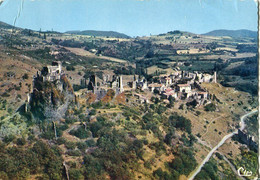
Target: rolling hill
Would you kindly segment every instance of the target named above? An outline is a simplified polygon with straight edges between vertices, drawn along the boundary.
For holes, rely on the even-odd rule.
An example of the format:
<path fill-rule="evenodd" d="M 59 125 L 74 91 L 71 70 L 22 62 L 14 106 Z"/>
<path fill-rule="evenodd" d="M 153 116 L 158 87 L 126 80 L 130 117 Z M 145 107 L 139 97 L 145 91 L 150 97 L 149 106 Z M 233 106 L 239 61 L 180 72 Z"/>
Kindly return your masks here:
<path fill-rule="evenodd" d="M 4 22 L 0 21 L 0 28 L 5 29 L 9 29 L 18 28 L 16 27 L 15 27 Z M 1 3 L 1 2 L 0 1 L 0 3 Z"/>
<path fill-rule="evenodd" d="M 238 30 L 228 30 L 220 29 L 222 30 L 217 30 L 211 31 L 207 33 L 206 33 L 202 35 L 215 36 L 229 36 L 235 38 L 247 37 L 252 38 L 256 38 L 257 36 L 257 31 L 245 30 L 246 29 Z"/>
<path fill-rule="evenodd" d="M 131 37 L 125 34 L 121 33 L 120 33 L 113 31 L 102 31 L 90 30 L 87 30 L 83 31 L 68 31 L 64 33 L 73 34 L 82 35 L 97 36 L 104 36 L 120 38 L 129 38 Z"/>

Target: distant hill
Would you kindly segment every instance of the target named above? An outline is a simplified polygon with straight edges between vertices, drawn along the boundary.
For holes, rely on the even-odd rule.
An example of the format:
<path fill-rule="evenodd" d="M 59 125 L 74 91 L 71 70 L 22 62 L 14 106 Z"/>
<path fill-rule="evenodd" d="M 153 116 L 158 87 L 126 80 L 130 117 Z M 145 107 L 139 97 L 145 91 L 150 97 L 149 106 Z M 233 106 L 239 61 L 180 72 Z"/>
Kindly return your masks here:
<path fill-rule="evenodd" d="M 5 29 L 9 29 L 18 28 L 16 27 L 15 27 L 6 23 L 5 23 L 1 21 L 0 22 L 0 28 Z"/>
<path fill-rule="evenodd" d="M 245 30 L 246 29 L 238 30 L 226 30 L 220 29 L 222 30 L 217 30 L 211 31 L 207 33 L 206 33 L 202 35 L 215 36 L 228 36 L 236 38 L 245 37 L 253 38 L 257 38 L 257 31 Z"/>
<path fill-rule="evenodd" d="M 74 34 L 81 35 L 97 36 L 102 36 L 106 37 L 106 36 L 110 37 L 123 38 L 130 38 L 130 36 L 125 35 L 127 34 L 120 33 L 113 31 L 102 31 L 90 30 L 87 30 L 83 31 L 68 31 L 64 33 Z"/>

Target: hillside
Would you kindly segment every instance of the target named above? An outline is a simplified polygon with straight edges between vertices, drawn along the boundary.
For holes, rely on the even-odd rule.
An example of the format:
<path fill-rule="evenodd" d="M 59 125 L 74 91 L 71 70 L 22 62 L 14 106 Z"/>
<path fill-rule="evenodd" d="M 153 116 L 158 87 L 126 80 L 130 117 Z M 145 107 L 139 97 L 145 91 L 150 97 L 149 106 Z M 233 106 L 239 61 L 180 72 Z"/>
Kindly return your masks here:
<path fill-rule="evenodd" d="M 246 29 L 238 30 L 228 30 L 220 29 L 222 30 L 217 30 L 211 31 L 207 33 L 206 33 L 202 35 L 215 36 L 228 36 L 236 38 L 247 37 L 252 38 L 256 38 L 257 36 L 257 31 L 245 30 Z"/>
<path fill-rule="evenodd" d="M 1 21 L 0 22 L 0 28 L 3 29 L 7 29 L 18 28 L 16 27 L 15 27 L 6 23 L 5 23 Z M 0 4 L 1 6 L 1 2 L 0 0 Z"/>
<path fill-rule="evenodd" d="M 176 30 L 161 34 L 127 39 L 123 38 L 102 37 L 96 34 L 89 36 L 78 35 L 85 31 L 72 31 L 68 34 L 49 31 L 44 32 L 18 28 L 13 31 L 3 22 L 0 43 L 0 152 L 0 179 L 69 179 L 82 179 L 186 179 L 206 157 L 210 150 L 224 137 L 238 128 L 240 117 L 257 107 L 257 41 L 250 38 L 234 38 L 207 36 Z M 195 179 L 202 179 L 202 175 L 210 179 L 218 179 L 220 174 L 223 179 L 236 179 L 236 174 L 223 158 L 230 160 L 236 168 L 241 165 L 256 174 L 257 154 L 234 139 L 229 139 L 202 169 Z M 256 126 L 250 121 L 248 131 L 254 131 Z M 212 82 L 214 71 L 217 71 L 216 78 L 217 83 Z M 241 92 L 238 89 L 252 93 Z"/>
<path fill-rule="evenodd" d="M 120 38 L 130 38 L 129 36 L 122 33 L 120 33 L 113 31 L 102 31 L 90 30 L 87 30 L 83 31 L 68 31 L 64 33 L 74 34 L 81 35 L 97 36 L 106 36 Z"/>

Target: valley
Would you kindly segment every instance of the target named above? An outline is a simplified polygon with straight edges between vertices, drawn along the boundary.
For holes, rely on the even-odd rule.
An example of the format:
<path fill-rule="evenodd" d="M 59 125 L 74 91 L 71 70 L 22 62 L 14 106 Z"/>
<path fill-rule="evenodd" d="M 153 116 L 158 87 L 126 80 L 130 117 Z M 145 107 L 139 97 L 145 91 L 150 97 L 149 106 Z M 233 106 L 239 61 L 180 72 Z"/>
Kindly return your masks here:
<path fill-rule="evenodd" d="M 234 36 L 223 35 L 219 36 L 214 33 L 202 35 L 176 30 L 161 34 L 142 37 L 130 37 L 121 33 L 87 32 L 74 32 L 36 31 L 14 27 L 0 22 L 0 147 L 0 178 L 19 179 L 66 179 L 68 174 L 70 179 L 188 179 L 206 158 L 209 152 L 214 150 L 194 179 L 241 179 L 233 170 L 243 165 L 252 171 L 253 176 L 257 176 L 257 151 L 252 144 L 259 138 L 255 127 L 257 123 L 257 116 L 249 113 L 258 109 L 257 96 L 257 59 L 257 41 L 254 35 L 238 36 L 236 32 Z M 250 115 L 245 120 L 244 136 L 236 133 L 241 126 L 240 117 L 246 114 Z M 220 147 L 213 149 L 224 138 Z"/>

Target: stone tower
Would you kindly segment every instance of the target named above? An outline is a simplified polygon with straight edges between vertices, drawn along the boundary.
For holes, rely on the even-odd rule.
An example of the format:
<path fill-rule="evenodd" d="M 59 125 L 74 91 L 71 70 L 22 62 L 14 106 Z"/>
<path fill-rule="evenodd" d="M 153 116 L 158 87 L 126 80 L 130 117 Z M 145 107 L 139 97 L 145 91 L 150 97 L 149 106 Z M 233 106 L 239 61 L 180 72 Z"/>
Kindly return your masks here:
<path fill-rule="evenodd" d="M 124 91 L 123 86 L 123 80 L 122 76 L 119 76 L 119 83 L 120 93 L 122 93 Z"/>
<path fill-rule="evenodd" d="M 215 70 L 214 74 L 214 78 L 213 83 L 217 83 L 217 72 Z"/>

